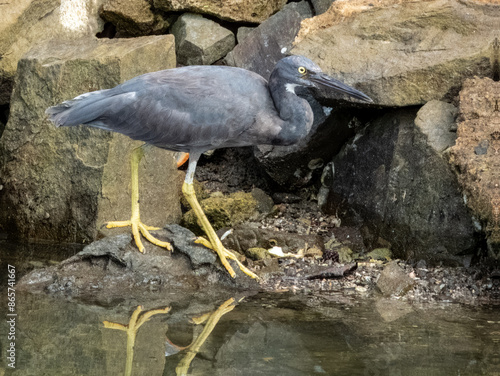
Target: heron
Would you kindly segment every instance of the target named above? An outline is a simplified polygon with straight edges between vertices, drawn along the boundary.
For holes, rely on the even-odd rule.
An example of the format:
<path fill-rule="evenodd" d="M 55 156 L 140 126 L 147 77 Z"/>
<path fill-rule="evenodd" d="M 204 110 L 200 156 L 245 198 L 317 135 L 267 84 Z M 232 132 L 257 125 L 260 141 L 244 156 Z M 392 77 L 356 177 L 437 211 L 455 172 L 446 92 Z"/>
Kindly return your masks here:
<path fill-rule="evenodd" d="M 243 265 L 232 252 L 224 247 L 201 207 L 196 197 L 193 182 L 196 167 L 201 154 L 212 149 L 258 145 L 290 145 L 298 142 L 308 134 L 313 123 L 313 112 L 308 102 L 296 94 L 297 87 L 333 90 L 365 102 L 373 102 L 367 95 L 322 72 L 319 66 L 307 57 L 295 55 L 282 58 L 276 63 L 268 81 L 256 73 L 245 69 L 227 66 L 185 66 L 144 74 L 131 79 L 113 88 L 86 93 L 47 109 L 48 118 L 56 127 L 84 125 L 124 134 L 134 139 L 168 150 L 189 153 L 189 163 L 181 190 L 195 214 L 208 240 L 200 237 L 196 241 L 214 250 L 231 276 L 235 278 L 235 271 L 226 259 L 235 260 L 241 271 L 254 278 L 258 277 Z M 143 154 L 142 147 L 132 153 L 131 161 L 132 179 L 132 215 L 129 221 L 107 222 L 107 228 L 131 226 L 134 240 L 139 250 L 144 251 L 141 235 L 154 244 L 172 250 L 171 244 L 156 238 L 148 231 L 159 229 L 140 222 L 138 165 Z"/>

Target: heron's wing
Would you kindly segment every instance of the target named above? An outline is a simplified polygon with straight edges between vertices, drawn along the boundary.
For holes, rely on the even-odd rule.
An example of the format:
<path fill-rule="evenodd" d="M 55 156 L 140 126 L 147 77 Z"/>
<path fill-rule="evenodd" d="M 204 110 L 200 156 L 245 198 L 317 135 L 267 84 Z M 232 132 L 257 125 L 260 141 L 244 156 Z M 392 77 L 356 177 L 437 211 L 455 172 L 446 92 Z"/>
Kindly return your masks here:
<path fill-rule="evenodd" d="M 275 110 L 268 92 L 266 81 L 260 76 L 244 70 L 234 68 L 233 67 L 189 67 L 157 72 L 137 77 L 109 90 L 86 94 L 66 103 L 69 109 L 66 115 L 51 115 L 62 125 L 84 124 L 125 134 L 131 138 L 144 141 L 160 147 L 175 150 L 207 149 L 228 146 L 251 145 L 254 140 L 247 140 L 241 135 L 255 124 L 258 113 L 264 111 L 269 114 Z"/>

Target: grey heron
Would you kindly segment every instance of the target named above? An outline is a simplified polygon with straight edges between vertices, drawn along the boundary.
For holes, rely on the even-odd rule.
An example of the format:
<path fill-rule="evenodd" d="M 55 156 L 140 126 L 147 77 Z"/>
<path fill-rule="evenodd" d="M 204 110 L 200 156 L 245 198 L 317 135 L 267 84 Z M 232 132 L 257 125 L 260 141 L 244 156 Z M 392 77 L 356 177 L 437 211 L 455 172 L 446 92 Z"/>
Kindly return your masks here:
<path fill-rule="evenodd" d="M 189 153 L 189 164 L 182 190 L 188 202 L 194 211 L 208 239 L 199 241 L 217 252 L 222 263 L 233 278 L 236 274 L 226 258 L 235 260 L 243 272 L 255 278 L 255 274 L 242 265 L 229 250 L 225 249 L 203 211 L 195 195 L 193 181 L 196 165 L 201 154 L 212 149 L 266 144 L 275 145 L 290 145 L 296 143 L 310 132 L 313 121 L 313 112 L 307 101 L 296 94 L 296 87 L 328 88 L 366 102 L 373 102 L 367 95 L 327 75 L 311 60 L 302 56 L 288 56 L 277 62 L 268 81 L 256 73 L 240 68 L 225 66 L 187 66 L 140 75 L 113 88 L 86 93 L 47 109 L 50 120 L 57 126 L 76 126 L 81 124 L 124 134 L 135 140 L 140 140 L 161 148 Z M 132 217 L 129 221 L 109 222 L 108 227 L 131 226 L 135 241 L 140 251 L 144 250 L 139 233 L 157 245 L 171 249 L 170 244 L 154 238 L 149 232 L 152 228 L 141 223 L 139 214 L 137 170 L 142 151 L 137 151 L 132 158 L 133 181 L 132 186 Z"/>

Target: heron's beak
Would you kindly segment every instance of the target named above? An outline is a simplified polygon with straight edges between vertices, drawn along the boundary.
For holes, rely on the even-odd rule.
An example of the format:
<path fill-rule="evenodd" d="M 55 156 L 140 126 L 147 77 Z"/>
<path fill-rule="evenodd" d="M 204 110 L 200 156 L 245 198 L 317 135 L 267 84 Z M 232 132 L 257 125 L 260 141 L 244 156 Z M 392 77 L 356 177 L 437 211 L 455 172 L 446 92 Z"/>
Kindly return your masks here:
<path fill-rule="evenodd" d="M 320 88 L 324 87 L 326 88 L 330 88 L 334 90 L 348 95 L 354 98 L 367 102 L 373 102 L 373 100 L 362 92 L 355 89 L 323 73 L 318 73 L 314 72 L 309 75 L 308 79 L 312 82 L 316 84 Z"/>

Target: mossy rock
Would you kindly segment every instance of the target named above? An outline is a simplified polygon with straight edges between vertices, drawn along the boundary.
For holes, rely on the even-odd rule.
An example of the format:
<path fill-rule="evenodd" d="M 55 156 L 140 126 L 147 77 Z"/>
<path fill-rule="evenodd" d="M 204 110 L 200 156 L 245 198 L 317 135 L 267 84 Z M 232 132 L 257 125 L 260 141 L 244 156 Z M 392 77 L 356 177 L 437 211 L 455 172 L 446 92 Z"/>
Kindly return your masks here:
<path fill-rule="evenodd" d="M 272 209 L 272 199 L 270 205 L 263 205 L 263 200 L 258 196 L 262 195 L 262 191 L 258 190 L 253 190 L 259 192 L 256 194 L 254 193 L 236 192 L 227 196 L 219 195 L 213 195 L 206 199 L 200 201 L 201 206 L 206 215 L 213 227 L 216 231 L 225 227 L 232 227 L 249 220 L 255 220 L 264 214 L 266 214 Z M 199 225 L 196 217 L 192 209 L 183 215 L 181 224 L 198 235 L 205 234 Z"/>
<path fill-rule="evenodd" d="M 378 248 L 374 249 L 370 252 L 365 255 L 370 259 L 385 261 L 390 261 L 392 257 L 392 253 L 390 249 L 386 248 Z"/>
<path fill-rule="evenodd" d="M 254 248 L 250 248 L 245 251 L 245 255 L 249 258 L 256 261 L 266 259 L 272 258 L 271 254 L 269 253 L 267 249 L 258 247 L 252 247 Z"/>

